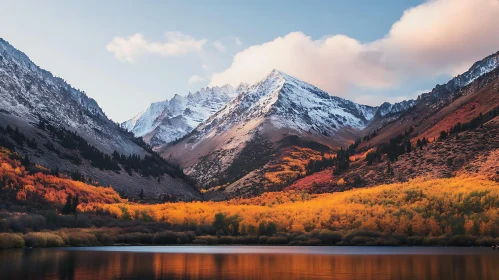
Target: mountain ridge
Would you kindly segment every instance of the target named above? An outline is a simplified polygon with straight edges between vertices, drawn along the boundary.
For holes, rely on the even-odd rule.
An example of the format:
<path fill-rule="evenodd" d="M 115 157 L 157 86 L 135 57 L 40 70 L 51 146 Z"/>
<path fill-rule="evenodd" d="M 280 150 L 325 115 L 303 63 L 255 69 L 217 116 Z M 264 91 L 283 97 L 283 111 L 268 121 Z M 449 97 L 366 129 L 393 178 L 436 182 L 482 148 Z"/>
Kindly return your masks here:
<path fill-rule="evenodd" d="M 225 85 L 220 87 L 207 87 L 193 93 L 189 92 L 186 96 L 181 96 L 177 94 L 168 100 L 153 103 L 144 111 L 140 113 L 133 118 L 121 124 L 123 128 L 134 133 L 135 136 L 144 138 L 151 146 L 156 146 L 169 143 L 178 139 L 189 133 L 200 123 L 205 120 L 237 96 L 238 92 L 242 91 L 246 85 L 242 84 L 235 88 L 229 85 Z"/>
<path fill-rule="evenodd" d="M 393 104 L 386 102 L 376 107 L 357 104 L 339 97 L 331 96 L 318 88 L 275 69 L 261 81 L 251 86 L 223 108 L 197 127 L 194 131 L 172 145 L 158 149 L 166 157 L 177 158 L 188 174 L 197 179 L 200 186 L 214 187 L 221 184 L 230 193 L 241 195 L 241 188 L 262 188 L 261 180 L 273 166 L 278 166 L 279 159 L 284 159 L 297 150 L 291 146 L 283 146 L 279 143 L 289 143 L 285 138 L 296 136 L 303 141 L 325 145 L 331 149 L 346 148 L 367 134 L 370 140 L 359 145 L 363 148 L 388 142 L 390 138 L 375 135 L 388 133 L 391 138 L 412 129 L 404 123 L 415 125 L 413 120 L 426 115 L 417 108 L 431 108 L 428 112 L 437 111 L 446 106 L 466 88 L 474 84 L 477 79 L 489 73 L 499 65 L 496 53 L 474 63 L 469 70 L 453 78 L 443 86 L 437 85 L 432 92 L 422 94 L 415 100 L 407 100 Z M 261 163 L 257 166 L 252 163 L 252 157 Z M 252 150 L 247 147 L 259 147 Z"/>
<path fill-rule="evenodd" d="M 192 132 L 200 124 L 216 113 L 219 110 L 213 110 L 208 114 L 203 114 L 204 119 L 193 123 L 192 125 L 188 125 L 184 115 L 180 112 L 172 113 L 169 103 L 176 99 L 183 99 L 195 94 L 205 91 L 214 91 L 218 88 L 231 87 L 227 85 L 220 87 L 204 88 L 194 93 L 190 93 L 186 96 L 175 95 L 172 99 L 153 103 L 146 110 L 120 125 L 131 132 L 138 137 L 143 137 L 148 143 L 157 148 L 161 146 L 178 140 Z M 349 103 L 348 107 L 355 107 L 364 119 L 368 121 L 372 119 L 376 114 L 384 115 L 392 113 L 397 113 L 414 105 L 414 100 L 403 101 L 393 104 L 386 102 L 381 106 L 372 106 L 359 104 L 339 97 L 332 96 L 326 93 L 330 98 L 342 103 Z M 290 83 L 306 85 L 306 87 L 315 92 L 320 92 L 323 96 L 325 92 L 310 84 L 301 81 L 294 77 L 274 68 L 263 80 L 272 75 L 279 75 Z M 227 98 L 218 103 L 218 109 L 221 109 L 240 94 L 244 93 L 253 85 L 241 84 L 233 91 L 234 95 Z M 197 114 L 199 111 L 196 104 L 193 102 L 181 108 L 185 110 L 190 110 Z"/>
<path fill-rule="evenodd" d="M 11 134 L 0 135 L 1 140 L 27 157 L 33 159 L 36 163 L 51 169 L 56 169 L 68 174 L 77 172 L 88 179 L 96 180 L 103 185 L 110 185 L 132 196 L 138 195 L 141 186 L 148 195 L 174 192 L 177 196 L 187 199 L 198 199 L 200 194 L 174 171 L 175 167 L 159 159 L 143 142 L 121 128 L 107 117 L 95 100 L 68 84 L 64 80 L 41 68 L 31 61 L 27 55 L 15 48 L 2 38 L 0 44 L 0 126 Z M 141 168 L 129 169 L 133 161 L 145 163 L 148 159 L 149 169 Z M 159 177 L 142 176 L 141 172 L 149 174 L 152 168 L 157 168 L 154 173 Z"/>
<path fill-rule="evenodd" d="M 427 122 L 429 118 L 434 118 L 434 114 L 441 110 L 466 93 L 466 89 L 473 85 L 476 80 L 487 75 L 495 70 L 499 67 L 499 51 L 474 63 L 468 70 L 461 74 L 454 77 L 444 84 L 438 84 L 429 92 L 420 94 L 415 101 L 411 112 L 405 112 L 407 115 L 394 118 L 376 119 L 365 130 L 365 134 L 369 134 L 381 129 L 385 131 L 371 141 L 373 145 L 385 142 L 406 130 L 408 130 L 410 125 L 420 125 L 419 122 Z M 435 124 L 432 123 L 425 126 L 427 128 Z M 439 136 L 432 133 L 431 137 Z M 365 143 L 360 145 L 366 145 Z"/>
<path fill-rule="evenodd" d="M 400 136 L 414 142 L 416 137 L 436 138 L 441 130 L 445 132 L 457 122 L 468 122 L 481 110 L 487 112 L 499 104 L 493 92 L 499 64 L 499 51 L 475 63 L 465 72 L 451 79 L 443 85 L 436 85 L 431 92 L 420 94 L 416 100 L 406 100 L 392 104 L 387 102 L 377 106 L 362 105 L 340 97 L 332 96 L 315 86 L 275 69 L 260 81 L 252 85 L 209 87 L 184 96 L 176 95 L 169 100 L 154 103 L 147 109 L 130 120 L 119 125 L 108 119 L 95 100 L 35 64 L 23 53 L 1 39 L 0 46 L 0 122 L 13 125 L 27 135 L 41 141 L 52 141 L 62 154 L 55 155 L 45 149 L 23 147 L 27 155 L 35 156 L 47 167 L 58 166 L 57 157 L 65 157 L 61 163 L 70 166 L 69 161 L 78 162 L 78 155 L 67 149 L 61 139 L 51 139 L 55 136 L 39 130 L 36 124 L 41 120 L 50 122 L 81 136 L 98 149 L 109 155 L 117 150 L 119 161 L 127 160 L 118 154 L 145 156 L 153 151 L 122 129 L 126 129 L 140 136 L 165 158 L 179 163 L 186 173 L 194 177 L 201 188 L 208 189 L 222 185 L 229 192 L 240 193 L 241 189 L 255 185 L 255 189 L 266 190 L 257 180 L 267 176 L 269 170 L 276 171 L 280 161 L 300 153 L 300 161 L 312 152 L 314 157 L 335 152 L 340 148 L 363 151 L 385 145 Z M 106 184 L 110 178 L 119 178 L 86 165 L 82 170 L 99 178 Z M 200 197 L 192 191 L 188 191 L 188 197 Z M 138 179 L 128 177 L 126 186 Z"/>
<path fill-rule="evenodd" d="M 67 89 L 71 94 L 75 101 L 86 108 L 89 112 L 95 115 L 106 116 L 103 110 L 99 106 L 95 100 L 89 97 L 83 92 L 75 88 L 68 84 L 61 78 L 54 75 L 49 71 L 43 69 L 31 61 L 29 57 L 23 52 L 19 50 L 12 46 L 12 45 L 2 38 L 0 38 L 0 60 L 4 60 L 4 56 L 7 60 L 9 56 L 14 56 L 18 58 L 16 62 L 26 65 L 30 70 L 39 72 L 43 78 L 53 80 L 57 83 L 63 82 L 62 83 L 66 84 Z"/>
<path fill-rule="evenodd" d="M 261 160 L 257 161 L 261 163 L 254 168 L 260 168 L 268 163 L 269 154 L 279 153 L 282 147 L 282 140 L 293 135 L 299 136 L 305 142 L 315 142 L 330 148 L 347 145 L 354 142 L 358 138 L 360 133 L 376 115 L 379 108 L 366 105 L 361 105 L 339 97 L 332 96 L 316 87 L 277 70 L 274 70 L 257 84 L 252 85 L 224 107 L 198 126 L 194 131 L 172 145 L 163 146 L 157 150 L 167 158 L 176 158 L 185 169 L 187 173 L 197 178 L 200 185 L 213 184 L 226 176 L 233 177 L 225 172 L 236 172 L 234 165 L 249 164 L 251 151 L 248 147 L 259 147 L 258 153 Z M 249 158 L 245 163 L 241 163 L 239 158 Z M 245 170 L 241 175 L 247 175 Z"/>

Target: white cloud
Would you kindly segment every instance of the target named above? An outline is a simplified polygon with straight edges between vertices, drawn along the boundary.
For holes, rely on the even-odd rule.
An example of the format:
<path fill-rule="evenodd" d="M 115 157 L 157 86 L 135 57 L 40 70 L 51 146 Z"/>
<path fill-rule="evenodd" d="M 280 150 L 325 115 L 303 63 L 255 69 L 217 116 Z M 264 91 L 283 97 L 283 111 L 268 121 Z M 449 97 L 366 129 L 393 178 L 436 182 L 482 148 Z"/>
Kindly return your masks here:
<path fill-rule="evenodd" d="M 236 37 L 235 40 L 235 45 L 239 47 L 243 45 L 243 44 L 239 37 Z"/>
<path fill-rule="evenodd" d="M 199 53 L 203 51 L 203 48 L 207 41 L 206 39 L 200 39 L 198 40 L 190 36 L 177 32 L 167 32 L 165 35 L 165 42 L 150 42 L 145 39 L 142 34 L 138 33 L 126 38 L 116 36 L 110 43 L 106 45 L 106 49 L 114 54 L 114 55 L 119 61 L 134 63 L 138 57 L 149 53 L 158 54 L 164 56 L 175 56 L 193 52 L 194 53 Z"/>
<path fill-rule="evenodd" d="M 212 44 L 215 48 L 218 51 L 222 53 L 226 52 L 226 48 L 221 42 L 217 40 L 218 41 L 214 41 Z"/>
<path fill-rule="evenodd" d="M 219 85 L 227 83 L 236 85 L 242 82 L 254 83 L 262 78 L 275 68 L 304 80 L 330 92 L 337 92 L 345 89 L 348 85 L 353 84 L 364 86 L 381 88 L 390 86 L 393 79 L 392 74 L 383 67 L 379 60 L 379 54 L 373 51 L 369 51 L 358 41 L 342 35 L 331 36 L 321 40 L 314 40 L 300 32 L 293 32 L 283 37 L 279 37 L 273 41 L 260 45 L 252 46 L 235 55 L 231 66 L 223 72 L 213 75 L 210 85 Z"/>
<path fill-rule="evenodd" d="M 499 46 L 499 36 L 495 36 L 499 28 L 499 1 L 495 0 L 432 0 L 413 8 L 406 10 L 400 20 L 393 24 L 386 37 L 373 43 L 371 47 L 382 50 L 389 66 L 409 68 L 413 68 L 412 73 L 424 73 L 428 71 L 432 74 L 455 74 L 463 71 L 470 67 L 472 63 L 498 50 Z"/>
<path fill-rule="evenodd" d="M 209 66 L 206 64 L 202 64 L 202 68 L 205 70 L 209 69 Z"/>
<path fill-rule="evenodd" d="M 499 0 L 430 0 L 416 7 L 406 10 L 400 19 L 394 23 L 386 36 L 372 42 L 362 43 L 355 39 L 342 35 L 327 36 L 317 41 L 300 32 L 294 32 L 260 45 L 251 46 L 236 54 L 229 68 L 212 76 L 210 85 L 219 85 L 228 83 L 234 85 L 244 82 L 255 83 L 275 68 L 313 84 L 335 95 L 348 97 L 349 91 L 353 86 L 377 89 L 382 88 L 392 88 L 409 79 L 431 77 L 444 74 L 454 75 L 470 67 L 472 63 L 498 50 L 499 46 L 499 36 L 496 36 L 499 29 Z"/>
<path fill-rule="evenodd" d="M 205 78 L 198 75 L 194 75 L 190 77 L 188 81 L 188 84 L 191 85 L 206 81 L 206 79 Z"/>

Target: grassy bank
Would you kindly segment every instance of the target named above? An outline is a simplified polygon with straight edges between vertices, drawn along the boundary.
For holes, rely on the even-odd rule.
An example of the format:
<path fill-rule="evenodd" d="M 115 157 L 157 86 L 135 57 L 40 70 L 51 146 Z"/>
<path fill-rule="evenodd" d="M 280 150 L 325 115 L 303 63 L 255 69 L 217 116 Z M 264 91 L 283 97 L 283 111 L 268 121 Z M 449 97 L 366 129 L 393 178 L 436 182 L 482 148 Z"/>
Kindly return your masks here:
<path fill-rule="evenodd" d="M 307 233 L 281 233 L 270 236 L 226 236 L 198 235 L 193 231 L 181 232 L 165 231 L 153 233 L 149 232 L 131 232 L 127 230 L 113 228 L 89 229 L 69 229 L 47 232 L 32 232 L 24 234 L 16 233 L 0 233 L 0 248 L 4 249 L 29 247 L 38 248 L 71 246 L 75 247 L 90 246 L 135 245 L 231 245 L 278 245 L 301 246 L 318 246 L 322 245 L 329 246 L 490 246 L 499 244 L 499 238 L 484 237 L 464 235 L 431 237 L 417 236 L 386 235 L 377 232 L 363 231 L 335 232 L 327 230 L 315 231 Z"/>

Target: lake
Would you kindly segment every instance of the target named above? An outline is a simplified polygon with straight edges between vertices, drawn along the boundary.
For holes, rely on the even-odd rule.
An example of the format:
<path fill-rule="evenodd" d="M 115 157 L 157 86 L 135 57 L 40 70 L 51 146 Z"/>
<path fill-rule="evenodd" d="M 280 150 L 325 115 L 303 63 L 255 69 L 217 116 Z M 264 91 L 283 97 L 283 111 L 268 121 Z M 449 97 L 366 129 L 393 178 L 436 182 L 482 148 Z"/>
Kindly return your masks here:
<path fill-rule="evenodd" d="M 109 247 L 65 248 L 10 250 L 0 251 L 0 279 L 139 279 L 328 279 L 490 279 L 499 279 L 499 252 L 486 248 L 402 247 L 281 247 L 259 246 L 117 246 Z"/>

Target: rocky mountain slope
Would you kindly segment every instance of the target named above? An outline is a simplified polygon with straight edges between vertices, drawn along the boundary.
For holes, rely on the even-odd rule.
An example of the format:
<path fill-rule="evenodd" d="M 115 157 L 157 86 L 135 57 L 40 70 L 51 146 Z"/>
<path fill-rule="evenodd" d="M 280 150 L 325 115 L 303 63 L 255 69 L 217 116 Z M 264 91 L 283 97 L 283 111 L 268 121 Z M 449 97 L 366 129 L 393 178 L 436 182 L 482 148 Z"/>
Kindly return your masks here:
<path fill-rule="evenodd" d="M 498 83 L 499 69 L 499 53 L 493 54 L 474 64 L 469 70 L 413 100 L 404 101 L 395 104 L 385 103 L 377 107 L 363 105 L 330 95 L 314 86 L 276 70 L 254 85 L 241 85 L 235 88 L 229 86 L 206 88 L 183 97 L 177 95 L 170 100 L 152 104 L 147 110 L 121 125 L 116 124 L 108 119 L 95 101 L 57 77 L 35 65 L 27 56 L 0 39 L 0 128 L 4 135 L 0 136 L 0 142 L 43 165 L 70 173 L 80 173 L 89 180 L 137 195 L 143 187 L 146 195 L 156 196 L 168 193 L 187 200 L 201 198 L 200 192 L 186 183 L 187 178 L 172 162 L 178 163 L 196 182 L 208 199 L 221 199 L 233 196 L 249 196 L 272 190 L 281 190 L 287 187 L 301 189 L 299 182 L 304 181 L 317 191 L 333 191 L 349 187 L 390 182 L 428 173 L 440 177 L 457 172 L 459 168 L 440 170 L 434 163 L 442 163 L 433 153 L 411 152 L 423 138 L 436 149 L 442 146 L 453 153 L 444 155 L 452 159 L 448 166 L 456 165 L 454 153 L 468 145 L 477 145 L 476 141 L 459 142 L 462 125 L 466 126 L 463 139 L 492 137 L 488 131 L 478 134 L 483 127 L 490 127 L 495 132 L 496 122 L 492 122 L 499 107 Z M 477 170 L 481 170 L 480 159 L 489 161 L 489 155 L 496 155 L 495 141 L 491 141 L 484 149 L 467 154 L 464 160 L 458 159 L 461 169 L 469 163 Z M 164 158 L 159 158 L 143 140 L 152 145 Z M 400 176 L 393 177 L 393 169 L 399 169 Z M 442 137 L 451 134 L 455 141 Z M 433 166 L 431 173 L 424 164 Z M 383 169 L 388 169 L 384 176 L 380 175 Z M 340 162 L 340 157 L 352 161 Z M 132 133 L 143 138 L 136 139 Z M 371 157 L 369 164 L 364 162 Z"/>
<path fill-rule="evenodd" d="M 494 74 L 499 64 L 497 52 L 476 63 L 466 72 L 454 78 L 444 85 L 438 85 L 429 93 L 422 94 L 417 100 L 409 100 L 394 104 L 385 103 L 378 107 L 360 105 L 347 100 L 332 96 L 313 86 L 281 72 L 275 70 L 260 82 L 249 87 L 225 107 L 216 113 L 185 137 L 173 145 L 165 146 L 160 149 L 164 157 L 178 159 L 186 172 L 192 175 L 198 181 L 199 185 L 217 194 L 215 198 L 223 198 L 223 196 L 257 194 L 269 189 L 269 178 L 275 174 L 288 179 L 294 177 L 286 174 L 286 168 L 275 168 L 295 154 L 303 152 L 303 148 L 310 149 L 310 155 L 320 152 L 329 153 L 341 147 L 345 148 L 359 138 L 365 138 L 356 149 L 364 151 L 381 144 L 388 143 L 390 139 L 408 132 L 413 144 L 417 141 L 416 136 L 437 137 L 442 129 L 447 129 L 456 123 L 469 121 L 480 112 L 488 112 L 497 105 L 495 95 L 480 90 L 496 78 Z M 462 113 L 470 108 L 469 113 Z M 221 190 L 224 195 L 219 196 Z"/>
<path fill-rule="evenodd" d="M 190 93 L 186 96 L 175 95 L 172 99 L 154 103 L 150 105 L 150 107 L 133 118 L 121 124 L 123 128 L 131 132 L 138 137 L 142 137 L 148 143 L 154 147 L 169 143 L 178 139 L 189 133 L 201 123 L 207 119 L 236 97 L 240 93 L 246 89 L 248 85 L 242 84 L 236 88 L 229 85 L 219 87 L 210 87 L 204 88 L 194 93 Z"/>
<path fill-rule="evenodd" d="M 370 164 L 363 157 L 353 158 L 347 171 L 340 174 L 334 174 L 333 168 L 328 168 L 299 179 L 288 186 L 284 190 L 304 190 L 316 193 L 341 191 L 352 188 L 367 187 L 396 182 L 403 182 L 417 177 L 436 178 L 447 178 L 461 175 L 474 176 L 480 175 L 499 182 L 499 137 L 499 116 L 474 129 L 460 132 L 445 139 L 436 139 L 421 148 L 415 147 L 409 152 L 399 155 L 396 161 L 391 162 L 385 154 L 379 159 Z M 499 110 L 495 113 L 499 114 Z"/>
<path fill-rule="evenodd" d="M 23 53 L 17 50 L 4 40 L 0 39 L 0 107 L 2 111 L 30 122 L 38 122 L 40 117 L 57 124 L 70 127 L 86 137 L 90 142 L 106 152 L 110 153 L 116 150 L 123 152 L 144 154 L 144 151 L 123 134 L 115 124 L 107 118 L 97 103 L 83 92 L 72 87 L 62 79 L 54 76 L 49 72 L 38 67 Z"/>
<path fill-rule="evenodd" d="M 190 93 L 186 96 L 175 95 L 172 99 L 151 104 L 149 108 L 127 121 L 120 124 L 123 128 L 131 132 L 137 137 L 141 137 L 149 144 L 157 148 L 175 141 L 190 133 L 200 124 L 216 113 L 236 97 L 240 94 L 249 90 L 250 86 L 246 84 L 242 84 L 236 88 L 229 85 L 219 87 L 208 87 L 194 93 Z M 364 119 L 369 121 L 376 115 L 382 118 L 390 114 L 397 114 L 414 105 L 415 100 L 404 101 L 395 104 L 391 104 L 387 102 L 378 107 L 363 106 L 340 98 L 336 102 L 344 103 L 343 106 L 356 106 L 361 110 L 366 110 L 360 114 L 365 114 Z M 315 120 L 311 118 L 311 122 L 316 121 L 321 116 L 317 115 Z M 307 123 L 301 123 L 302 127 L 307 126 Z M 298 83 L 304 83 L 295 79 Z M 321 111 L 316 108 L 315 111 Z M 338 120 L 342 122 L 345 120 Z"/>
<path fill-rule="evenodd" d="M 115 165 L 109 157 L 114 152 L 127 156 L 134 155 L 142 159 L 146 156 L 153 157 L 148 147 L 108 119 L 97 103 L 83 92 L 74 88 L 61 79 L 38 67 L 23 53 L 0 38 L 0 126 L 5 129 L 9 126 L 16 132 L 1 137 L 8 142 L 14 140 L 17 150 L 41 164 L 50 168 L 58 168 L 69 173 L 77 170 L 85 176 L 98 181 L 102 185 L 110 185 L 132 195 L 137 194 L 142 187 L 149 195 L 172 192 L 180 196 L 196 198 L 198 193 L 178 176 L 174 178 L 174 167 L 161 166 L 164 162 L 155 159 L 154 167 L 163 172 L 159 179 L 120 170 L 109 171 L 102 167 L 104 162 L 108 165 Z M 38 125 L 42 120 L 56 128 L 55 132 L 41 129 Z M 25 145 L 20 134 L 38 145 Z M 93 158 L 92 163 L 82 159 Z M 92 151 L 92 157 L 87 153 Z M 99 163 L 101 168 L 95 168 Z M 124 168 L 122 163 L 120 169 Z"/>
<path fill-rule="evenodd" d="M 193 131 L 174 145 L 164 146 L 161 150 L 164 157 L 178 159 L 187 172 L 197 179 L 201 185 L 210 186 L 236 181 L 242 177 L 264 166 L 284 148 L 298 141 L 302 145 L 311 145 L 328 149 L 333 147 L 346 146 L 354 141 L 375 116 L 395 115 L 412 105 L 412 102 L 405 102 L 394 105 L 386 104 L 382 107 L 374 107 L 358 104 L 338 97 L 332 96 L 314 86 L 301 81 L 277 70 L 273 70 L 266 78 L 242 92 L 231 102 L 200 125 Z"/>
<path fill-rule="evenodd" d="M 479 174 L 493 180 L 499 180 L 499 144 L 497 136 L 499 132 L 499 52 L 476 63 L 466 72 L 451 80 L 447 84 L 436 86 L 431 92 L 420 95 L 414 108 L 402 114 L 398 119 L 379 128 L 372 134 L 361 142 L 352 156 L 349 168 L 339 174 L 334 173 L 334 166 L 296 180 L 286 189 L 305 190 L 316 192 L 327 192 L 338 191 L 354 187 L 362 187 L 404 181 L 415 177 L 444 178 L 460 175 L 474 175 Z"/>
<path fill-rule="evenodd" d="M 429 138 L 438 137 L 441 130 L 447 130 L 449 126 L 459 122 L 465 122 L 474 117 L 481 112 L 485 113 L 495 106 L 495 94 L 483 93 L 482 88 L 486 85 L 487 81 L 494 80 L 495 76 L 494 72 L 499 67 L 499 51 L 473 64 L 468 71 L 452 79 L 444 85 L 438 85 L 430 92 L 421 94 L 415 101 L 411 110 L 403 113 L 399 117 L 393 118 L 375 119 L 365 130 L 366 135 L 375 131 L 377 135 L 369 141 L 361 144 L 362 148 L 387 142 L 389 139 L 406 131 L 411 127 L 415 130 L 412 135 L 420 135 Z M 479 98 L 478 103 L 471 101 L 475 98 Z"/>

